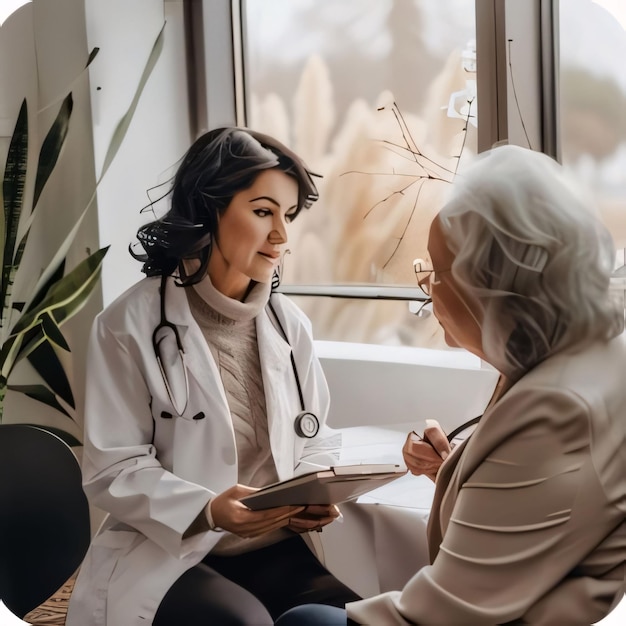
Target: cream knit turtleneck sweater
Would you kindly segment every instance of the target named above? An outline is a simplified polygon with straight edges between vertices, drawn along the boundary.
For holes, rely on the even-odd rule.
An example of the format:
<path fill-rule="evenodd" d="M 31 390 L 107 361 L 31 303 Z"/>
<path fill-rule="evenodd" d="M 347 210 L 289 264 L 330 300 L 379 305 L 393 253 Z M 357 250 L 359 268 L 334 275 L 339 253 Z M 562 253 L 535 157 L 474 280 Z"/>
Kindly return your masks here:
<path fill-rule="evenodd" d="M 257 340 L 255 319 L 267 303 L 270 291 L 270 284 L 255 284 L 244 302 L 229 298 L 214 288 L 208 275 L 202 281 L 185 290 L 192 314 L 200 327 L 218 366 L 231 414 L 235 433 L 238 462 L 238 483 L 255 487 L 262 487 L 278 480 L 275 464 L 270 448 L 265 398 Z M 290 535 L 287 531 L 279 531 L 254 539 L 244 539 L 227 533 L 211 553 L 222 555 L 237 554 L 271 544 Z"/>

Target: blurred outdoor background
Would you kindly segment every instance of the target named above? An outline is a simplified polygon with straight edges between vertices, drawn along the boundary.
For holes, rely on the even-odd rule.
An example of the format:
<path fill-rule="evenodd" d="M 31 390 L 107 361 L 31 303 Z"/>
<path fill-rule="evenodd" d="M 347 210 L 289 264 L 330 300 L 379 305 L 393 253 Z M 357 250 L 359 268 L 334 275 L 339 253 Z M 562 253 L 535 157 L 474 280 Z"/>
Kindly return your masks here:
<path fill-rule="evenodd" d="M 476 119 L 475 0 L 249 0 L 244 5 L 245 70 L 248 126 L 277 136 L 298 152 L 322 178 L 317 180 L 321 199 L 291 226 L 289 247 L 292 252 L 284 258 L 283 283 L 322 285 L 362 284 L 415 286 L 412 259 L 425 256 L 428 227 L 444 201 L 454 178 L 473 160 L 477 144 Z M 560 103 L 562 162 L 595 193 L 602 212 L 622 249 L 626 244 L 626 32 L 617 17 L 626 10 L 613 2 L 612 13 L 593 0 L 569 0 L 560 3 Z M 434 317 L 419 318 L 409 313 L 407 302 L 300 297 L 296 300 L 313 320 L 316 339 L 444 347 L 442 335 Z M 516 81 L 515 42 L 510 42 L 509 72 Z"/>

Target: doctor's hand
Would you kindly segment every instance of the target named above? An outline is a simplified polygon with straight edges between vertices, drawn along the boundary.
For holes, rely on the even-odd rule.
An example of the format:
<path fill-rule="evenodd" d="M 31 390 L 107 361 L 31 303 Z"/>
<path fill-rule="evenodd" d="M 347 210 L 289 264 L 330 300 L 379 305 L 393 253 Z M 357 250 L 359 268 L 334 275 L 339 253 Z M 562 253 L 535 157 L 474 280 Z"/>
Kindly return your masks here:
<path fill-rule="evenodd" d="M 332 522 L 341 515 L 339 509 L 336 505 L 308 505 L 300 512 L 290 517 L 288 527 L 291 530 L 299 534 L 304 532 L 313 531 L 321 531 L 324 526 Z"/>
<path fill-rule="evenodd" d="M 216 526 L 244 538 L 256 537 L 288 525 L 291 517 L 305 510 L 305 506 L 287 506 L 255 511 L 251 510 L 242 503 L 240 499 L 257 491 L 257 489 L 238 484 L 228 489 L 212 499 L 210 504 L 213 521 Z"/>
<path fill-rule="evenodd" d="M 434 482 L 440 467 L 451 451 L 451 446 L 447 439 L 446 435 L 436 420 L 427 419 L 423 437 L 414 432 L 409 433 L 402 450 L 404 461 L 411 473 L 415 475 L 426 475 Z"/>

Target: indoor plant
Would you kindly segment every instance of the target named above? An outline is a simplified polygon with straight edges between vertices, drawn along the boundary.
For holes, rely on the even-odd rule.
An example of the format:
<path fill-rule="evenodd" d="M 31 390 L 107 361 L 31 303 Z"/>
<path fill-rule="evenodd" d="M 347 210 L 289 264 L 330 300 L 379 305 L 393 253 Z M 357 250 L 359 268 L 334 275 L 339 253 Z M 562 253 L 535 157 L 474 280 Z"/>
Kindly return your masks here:
<path fill-rule="evenodd" d="M 3 418 L 5 396 L 8 389 L 22 393 L 59 411 L 69 419 L 74 420 L 74 398 L 67 374 L 57 353 L 59 349 L 69 351 L 69 346 L 61 330 L 62 324 L 80 311 L 97 285 L 107 246 L 91 254 L 66 274 L 67 254 L 85 215 L 92 205 L 97 190 L 49 264 L 39 270 L 27 297 L 16 300 L 13 296 L 13 282 L 29 278 L 24 271 L 18 274 L 28 243 L 32 225 L 39 215 L 39 200 L 47 182 L 53 173 L 64 144 L 71 119 L 73 101 L 71 91 L 61 103 L 58 113 L 40 148 L 36 171 L 31 173 L 27 168 L 29 144 L 27 99 L 23 99 L 9 146 L 0 194 L 0 202 L 4 211 L 4 220 L 0 219 L 0 256 L 2 263 L 0 278 L 0 424 Z M 119 122 L 111 140 L 96 187 L 106 172 L 123 140 L 146 82 L 161 52 L 164 29 L 160 30 L 130 106 Z M 41 380 L 30 384 L 11 385 L 10 377 L 18 363 L 27 358 Z M 44 426 L 58 434 L 74 446 L 80 443 L 73 435 L 62 429 Z M 26 179 L 34 175 L 33 195 L 26 198 Z M 91 53 L 85 68 L 92 62 L 98 51 L 97 47 Z"/>

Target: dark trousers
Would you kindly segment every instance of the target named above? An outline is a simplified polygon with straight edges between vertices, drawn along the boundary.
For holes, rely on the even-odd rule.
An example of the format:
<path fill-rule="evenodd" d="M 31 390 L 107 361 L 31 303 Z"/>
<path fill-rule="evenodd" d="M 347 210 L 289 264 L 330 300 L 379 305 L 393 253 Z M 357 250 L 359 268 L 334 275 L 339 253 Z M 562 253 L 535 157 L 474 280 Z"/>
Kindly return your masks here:
<path fill-rule="evenodd" d="M 198 565 L 184 573 L 172 586 L 160 604 L 153 623 L 154 626 L 260 626 L 273 625 L 276 618 L 288 609 L 302 604 L 313 603 L 342 607 L 347 603 L 361 598 L 326 570 L 308 548 L 299 535 L 276 544 L 237 556 L 225 557 L 209 555 Z"/>

